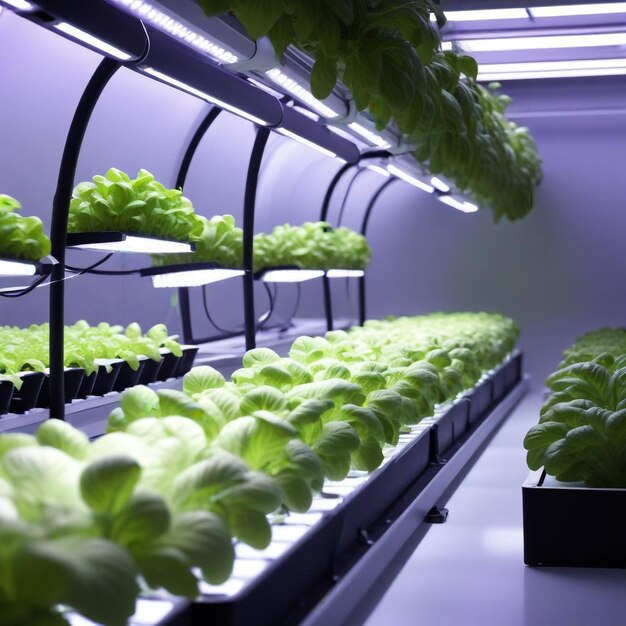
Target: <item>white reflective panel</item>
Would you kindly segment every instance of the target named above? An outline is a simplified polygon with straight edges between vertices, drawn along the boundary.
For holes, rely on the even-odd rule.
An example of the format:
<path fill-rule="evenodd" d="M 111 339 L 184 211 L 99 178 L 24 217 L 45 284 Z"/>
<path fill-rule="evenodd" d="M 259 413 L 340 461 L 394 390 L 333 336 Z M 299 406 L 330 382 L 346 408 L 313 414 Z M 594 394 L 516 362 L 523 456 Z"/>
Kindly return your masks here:
<path fill-rule="evenodd" d="M 338 506 L 342 502 L 342 498 L 324 498 L 320 496 L 313 497 L 313 502 L 310 511 L 319 511 L 323 512 L 332 510 Z"/>
<path fill-rule="evenodd" d="M 158 288 L 195 287 L 222 281 L 244 275 L 244 270 L 216 269 L 205 269 L 203 270 L 193 270 L 156 275 L 152 276 L 153 287 Z"/>
<path fill-rule="evenodd" d="M 81 244 L 71 247 L 84 249 L 131 253 L 148 253 L 152 254 L 175 253 L 183 253 L 192 251 L 191 245 L 187 243 L 157 239 L 148 237 L 131 236 L 127 236 L 123 241 Z"/>
<path fill-rule="evenodd" d="M 284 128 L 280 128 L 276 130 L 278 133 L 314 149 L 323 154 L 332 158 L 338 157 L 335 153 L 315 143 L 296 134 L 291 131 Z"/>
<path fill-rule="evenodd" d="M 54 25 L 54 28 L 99 50 L 102 52 L 122 61 L 127 61 L 132 57 L 125 52 L 117 48 L 70 24 L 64 22 L 60 22 Z"/>
<path fill-rule="evenodd" d="M 235 547 L 236 554 L 238 558 L 244 558 L 265 559 L 272 560 L 278 558 L 288 550 L 291 544 L 286 543 L 282 543 L 272 542 L 265 550 L 257 550 L 246 544 L 238 543 Z"/>
<path fill-rule="evenodd" d="M 435 188 L 428 184 L 409 174 L 403 170 L 393 164 L 389 164 L 387 167 L 389 173 L 418 188 L 428 193 L 433 193 Z"/>
<path fill-rule="evenodd" d="M 303 102 L 307 104 L 324 118 L 334 118 L 338 116 L 338 113 L 321 101 L 315 98 L 308 89 L 292 78 L 287 75 L 277 68 L 274 68 L 264 73 L 268 78 L 278 85 L 282 87 L 287 91 L 298 98 Z"/>
<path fill-rule="evenodd" d="M 378 134 L 370 130 L 364 126 L 356 122 L 353 122 L 347 125 L 350 129 L 371 143 L 379 148 L 384 149 L 388 148 L 392 145 L 388 141 Z"/>
<path fill-rule="evenodd" d="M 302 537 L 309 530 L 309 526 L 287 525 L 276 525 L 272 527 L 272 533 L 273 541 L 293 543 Z"/>
<path fill-rule="evenodd" d="M 531 36 L 513 37 L 505 37 L 484 39 L 462 40 L 456 42 L 463 50 L 471 52 L 482 52 L 518 50 L 576 48 L 611 46 L 626 46 L 626 32 L 616 32 L 614 33 L 606 33 L 571 35 Z"/>
<path fill-rule="evenodd" d="M 326 272 L 327 278 L 356 278 L 364 276 L 364 270 L 348 269 L 331 269 Z"/>
<path fill-rule="evenodd" d="M 118 4 L 124 6 L 131 12 L 145 22 L 149 22 L 158 28 L 183 41 L 190 46 L 199 50 L 215 59 L 224 63 L 236 63 L 239 59 L 232 51 L 225 48 L 219 43 L 211 40 L 207 37 L 196 32 L 183 24 L 170 15 L 142 0 L 112 0 Z"/>
<path fill-rule="evenodd" d="M 199 585 L 201 594 L 206 595 L 216 595 L 233 596 L 239 592 L 246 584 L 246 580 L 232 578 L 220 585 L 211 585 L 201 580 Z"/>
<path fill-rule="evenodd" d="M 236 559 L 234 563 L 232 575 L 235 578 L 249 580 L 258 576 L 266 569 L 269 564 L 269 561 L 258 559 Z"/>
<path fill-rule="evenodd" d="M 291 524 L 312 526 L 318 522 L 322 517 L 322 513 L 312 512 L 308 512 L 306 513 L 290 513 L 285 519 L 283 523 L 286 524 Z"/>
<path fill-rule="evenodd" d="M 185 83 L 156 70 L 150 67 L 142 68 L 143 72 L 158 79 L 181 89 L 191 94 L 214 104 L 226 110 L 260 125 L 266 125 L 266 122 L 249 113 L 220 100 Z"/>
<path fill-rule="evenodd" d="M 0 275 L 9 276 L 33 276 L 36 272 L 36 265 L 26 262 L 16 262 L 5 260 L 0 260 Z M 17 286 L 10 289 L 19 289 Z"/>
<path fill-rule="evenodd" d="M 310 270 L 288 269 L 282 269 L 280 270 L 270 270 L 264 273 L 260 279 L 264 282 L 287 283 L 292 283 L 302 282 L 325 276 L 323 270 Z"/>

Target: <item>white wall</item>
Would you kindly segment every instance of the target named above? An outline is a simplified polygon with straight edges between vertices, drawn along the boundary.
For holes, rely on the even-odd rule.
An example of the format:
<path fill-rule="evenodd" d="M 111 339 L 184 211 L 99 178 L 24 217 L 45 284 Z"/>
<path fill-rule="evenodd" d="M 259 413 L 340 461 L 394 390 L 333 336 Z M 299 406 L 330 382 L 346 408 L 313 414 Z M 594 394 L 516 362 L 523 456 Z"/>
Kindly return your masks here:
<path fill-rule="evenodd" d="M 438 310 L 478 309 L 500 311 L 516 318 L 522 327 L 528 366 L 538 382 L 555 366 L 561 351 L 581 332 L 603 324 L 622 324 L 625 295 L 620 287 L 625 221 L 623 207 L 626 116 L 605 115 L 528 118 L 545 163 L 545 181 L 538 192 L 536 209 L 520 223 L 493 224 L 489 211 L 464 215 L 399 181 L 386 190 L 373 214 L 369 232 L 374 256 L 368 279 L 368 311 L 371 317 Z M 48 224 L 63 143 L 76 103 L 100 57 L 5 11 L 0 17 L 0 192 L 16 196 L 24 205 L 24 214 L 36 214 Z M 162 181 L 173 185 L 180 159 L 193 130 L 207 110 L 207 104 L 124 69 L 113 78 L 96 109 L 79 162 L 77 180 L 85 180 L 115 165 L 133 174 L 140 166 L 149 169 Z M 258 197 L 257 230 L 267 230 L 277 223 L 317 219 L 324 191 L 339 165 L 312 150 L 281 138 L 273 138 L 266 154 Z M 253 134 L 251 125 L 225 113 L 210 130 L 193 163 L 185 191 L 202 215 L 231 212 L 241 221 L 244 180 Z M 127 322 L 136 320 L 145 325 L 163 321 L 180 330 L 173 290 L 154 290 L 145 278 L 82 277 L 68 282 L 67 320 Z M 618 106 L 625 94 L 622 80 L 607 83 L 511 86 L 518 110 L 557 109 L 564 107 Z M 45 288 L 20 300 L 0 300 L 0 323 L 28 324 L 47 320 L 48 297 Z M 231 327 L 241 323 L 241 289 L 237 281 L 208 289 L 217 320 Z M 367 201 L 384 179 L 369 171 L 356 182 L 346 204 L 344 223 L 358 228 Z M 317 280 L 303 286 L 301 316 L 321 315 L 321 283 Z M 335 286 L 337 316 L 356 313 L 355 284 L 348 300 L 343 283 Z M 109 265 L 113 268 L 138 266 L 148 261 L 129 256 Z M 193 301 L 199 333 L 208 334 L 196 293 Z M 293 301 L 293 287 L 281 288 L 282 311 L 288 311 Z M 95 257 L 74 251 L 68 261 L 79 264 Z M 345 183 L 338 190 L 330 217 L 335 220 Z M 259 289 L 258 312 L 267 305 Z"/>

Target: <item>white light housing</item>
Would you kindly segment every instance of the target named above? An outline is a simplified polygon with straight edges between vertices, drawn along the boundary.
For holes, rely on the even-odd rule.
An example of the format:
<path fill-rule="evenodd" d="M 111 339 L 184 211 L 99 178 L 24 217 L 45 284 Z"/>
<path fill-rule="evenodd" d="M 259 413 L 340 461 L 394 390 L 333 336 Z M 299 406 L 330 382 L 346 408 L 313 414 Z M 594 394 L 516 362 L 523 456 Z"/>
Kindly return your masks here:
<path fill-rule="evenodd" d="M 36 274 L 36 267 L 33 263 L 12 261 L 1 259 L 0 262 L 0 275 L 7 276 L 32 276 Z M 18 287 L 11 287 L 10 290 L 20 289 Z"/>
<path fill-rule="evenodd" d="M 144 67 L 143 72 L 160 80 L 187 92 L 188 93 L 207 101 L 248 120 L 260 125 L 267 125 L 264 121 L 250 114 L 216 98 L 191 86 L 150 67 Z"/>
<path fill-rule="evenodd" d="M 626 13 L 626 2 L 616 2 L 614 3 L 584 4 L 577 5 L 561 6 L 534 7 L 530 9 L 533 16 L 537 18 L 578 16 L 589 15 L 601 15 Z"/>
<path fill-rule="evenodd" d="M 378 134 L 370 130 L 364 126 L 356 122 L 353 122 L 347 125 L 351 130 L 359 135 L 373 145 L 381 149 L 385 149 L 391 147 L 390 143 Z"/>
<path fill-rule="evenodd" d="M 314 279 L 319 278 L 324 276 L 324 270 L 318 270 L 284 269 L 278 269 L 276 270 L 268 270 L 261 275 L 261 281 L 271 283 L 294 283 L 303 282 Z"/>
<path fill-rule="evenodd" d="M 35 9 L 34 5 L 26 0 L 3 0 L 4 3 L 17 10 L 24 11 L 31 11 Z"/>
<path fill-rule="evenodd" d="M 459 11 L 446 11 L 445 13 L 449 22 L 484 21 L 488 20 L 529 19 L 529 15 L 524 8 L 508 8 L 506 9 L 465 10 Z"/>
<path fill-rule="evenodd" d="M 116 3 L 124 7 L 143 21 L 150 23 L 159 29 L 183 41 L 190 46 L 210 56 L 217 61 L 224 63 L 235 63 L 240 59 L 230 50 L 200 34 L 161 10 L 142 0 L 112 0 Z"/>
<path fill-rule="evenodd" d="M 192 270 L 153 275 L 152 277 L 153 287 L 161 288 L 195 287 L 218 282 L 245 275 L 243 270 L 225 269 L 217 268 L 215 269 Z"/>
<path fill-rule="evenodd" d="M 327 278 L 358 278 L 364 276 L 364 270 L 354 269 L 331 269 L 326 272 Z"/>
<path fill-rule="evenodd" d="M 277 132 L 287 137 L 305 145 L 314 149 L 323 154 L 332 158 L 338 157 L 335 153 L 323 147 L 288 130 L 284 128 L 277 128 Z"/>
<path fill-rule="evenodd" d="M 428 184 L 409 174 L 403 170 L 393 164 L 389 164 L 387 167 L 388 172 L 393 175 L 414 186 L 428 193 L 434 193 L 434 187 Z"/>
<path fill-rule="evenodd" d="M 72 25 L 65 22 L 59 22 L 53 26 L 61 32 L 98 50 L 121 61 L 126 61 L 130 59 L 131 55 L 115 47 Z"/>
<path fill-rule="evenodd" d="M 78 244 L 70 247 L 83 249 L 103 251 L 131 253 L 166 254 L 169 253 L 183 253 L 193 251 L 192 246 L 188 243 L 164 240 L 153 238 L 127 235 L 123 240 L 119 241 L 98 242 Z"/>
<path fill-rule="evenodd" d="M 504 80 L 511 79 L 515 80 L 528 79 L 617 75 L 626 74 L 626 58 L 614 58 L 610 59 L 589 59 L 558 61 L 544 61 L 517 63 L 481 64 L 478 79 L 483 81 Z"/>
<path fill-rule="evenodd" d="M 391 175 L 388 170 L 381 166 L 373 164 L 365 166 L 368 167 L 366 168 L 381 175 L 387 178 L 391 176 Z"/>
<path fill-rule="evenodd" d="M 505 37 L 482 39 L 470 39 L 460 40 L 456 42 L 463 50 L 471 52 L 487 52 L 517 50 L 553 49 L 615 46 L 626 46 L 626 31 L 609 33 L 564 35 Z"/>
<path fill-rule="evenodd" d="M 323 102 L 315 98 L 309 90 L 277 68 L 274 68 L 264 73 L 271 81 L 280 86 L 309 106 L 324 118 L 337 118 L 339 114 Z"/>
<path fill-rule="evenodd" d="M 450 191 L 450 187 L 443 181 L 439 178 L 435 176 L 431 177 L 431 183 L 434 188 L 444 193 L 446 193 Z"/>
<path fill-rule="evenodd" d="M 478 206 L 474 204 L 467 201 L 457 199 L 452 196 L 448 195 L 442 195 L 438 197 L 439 201 L 458 210 L 466 213 L 470 213 L 478 211 Z"/>

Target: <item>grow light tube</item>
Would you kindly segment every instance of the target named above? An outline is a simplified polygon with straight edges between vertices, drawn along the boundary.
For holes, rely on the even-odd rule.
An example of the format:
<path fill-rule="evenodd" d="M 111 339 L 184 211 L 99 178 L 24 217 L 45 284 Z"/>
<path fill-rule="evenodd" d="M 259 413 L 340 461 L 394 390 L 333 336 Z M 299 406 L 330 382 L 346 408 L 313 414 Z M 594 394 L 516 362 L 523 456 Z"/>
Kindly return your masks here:
<path fill-rule="evenodd" d="M 464 50 L 471 52 L 487 52 L 504 51 L 575 48 L 613 46 L 626 46 L 626 32 L 613 32 L 609 33 L 562 35 L 507 37 L 457 40 L 456 44 Z"/>
<path fill-rule="evenodd" d="M 522 8 L 508 8 L 504 9 L 465 10 L 455 11 L 445 11 L 448 22 L 460 22 L 475 21 L 496 20 L 519 19 L 530 19 L 526 9 Z M 436 17 L 431 14 L 431 21 L 436 21 Z"/>
<path fill-rule="evenodd" d="M 34 5 L 26 0 L 1 0 L 4 4 L 14 9 L 21 11 L 31 11 L 35 9 Z"/>
<path fill-rule="evenodd" d="M 323 102 L 314 97 L 310 91 L 283 72 L 278 68 L 273 68 L 265 72 L 266 77 L 309 106 L 323 117 L 331 119 L 338 117 L 338 113 Z"/>
<path fill-rule="evenodd" d="M 281 128 L 276 131 L 282 135 L 283 135 L 310 147 L 327 156 L 333 158 L 337 157 L 337 154 L 295 133 L 287 129 Z"/>
<path fill-rule="evenodd" d="M 34 276 L 37 272 L 37 265 L 34 263 L 8 260 L 4 259 L 0 259 L 0 275 L 5 276 Z M 10 290 L 15 290 L 20 288 L 15 287 L 11 287 Z"/>
<path fill-rule="evenodd" d="M 275 283 L 297 283 L 323 277 L 325 272 L 322 270 L 286 269 L 277 269 L 275 270 L 267 270 L 261 274 L 260 279 L 262 282 Z"/>
<path fill-rule="evenodd" d="M 438 195 L 438 200 L 443 203 L 462 212 L 469 213 L 478 212 L 478 206 L 474 204 L 467 201 L 457 199 L 450 195 Z"/>
<path fill-rule="evenodd" d="M 544 61 L 520 63 L 501 63 L 481 65 L 478 78 L 480 80 L 518 79 L 533 78 L 554 78 L 572 76 L 618 75 L 626 72 L 626 58 L 612 58 L 608 59 L 589 59 L 558 61 Z"/>
<path fill-rule="evenodd" d="M 535 7 L 531 8 L 530 11 L 533 17 L 541 18 L 548 17 L 561 17 L 591 15 L 601 15 L 626 13 L 626 2 L 617 2 L 613 3 L 585 4 L 569 6 L 557 6 Z"/>
<path fill-rule="evenodd" d="M 142 20 L 150 23 L 159 29 L 183 41 L 190 46 L 210 56 L 221 63 L 234 63 L 239 61 L 239 57 L 230 50 L 190 28 L 158 8 L 142 0 L 111 0 L 115 3 L 124 7 L 130 12 Z"/>
<path fill-rule="evenodd" d="M 441 192 L 446 193 L 450 191 L 450 186 L 443 181 L 439 177 L 433 176 L 430 180 L 431 184 L 436 189 Z"/>
<path fill-rule="evenodd" d="M 78 40 L 87 45 L 107 55 L 122 61 L 127 61 L 131 59 L 131 55 L 90 34 L 66 22 L 59 22 L 54 24 L 54 28 L 74 39 Z"/>
<path fill-rule="evenodd" d="M 69 233 L 67 239 L 67 247 L 91 250 L 115 252 L 161 254 L 193 252 L 194 246 L 189 243 L 132 235 L 113 232 L 111 233 Z"/>
<path fill-rule="evenodd" d="M 331 269 L 326 272 L 326 276 L 329 278 L 359 278 L 364 276 L 364 270 L 356 269 Z"/>
<path fill-rule="evenodd" d="M 391 175 L 389 171 L 383 167 L 378 165 L 372 164 L 371 165 L 367 165 L 366 168 L 383 176 L 386 178 L 390 177 Z"/>
<path fill-rule="evenodd" d="M 351 130 L 359 135 L 375 146 L 381 149 L 385 149 L 391 147 L 391 144 L 378 134 L 370 130 L 364 126 L 356 122 L 353 122 L 347 125 Z"/>
<path fill-rule="evenodd" d="M 244 270 L 226 269 L 215 268 L 217 269 L 203 269 L 157 274 L 152 276 L 153 288 L 159 288 L 196 287 L 219 282 L 244 275 Z"/>
<path fill-rule="evenodd" d="M 168 75 L 158 71 L 151 67 L 143 67 L 142 71 L 151 76 L 189 93 L 190 94 L 205 100 L 217 106 L 260 125 L 267 125 L 265 121 L 251 114 L 214 97 Z"/>
<path fill-rule="evenodd" d="M 393 164 L 389 164 L 387 167 L 388 172 L 393 175 L 414 186 L 428 193 L 432 193 L 435 191 L 434 187 L 428 184 L 409 174 L 403 170 Z"/>

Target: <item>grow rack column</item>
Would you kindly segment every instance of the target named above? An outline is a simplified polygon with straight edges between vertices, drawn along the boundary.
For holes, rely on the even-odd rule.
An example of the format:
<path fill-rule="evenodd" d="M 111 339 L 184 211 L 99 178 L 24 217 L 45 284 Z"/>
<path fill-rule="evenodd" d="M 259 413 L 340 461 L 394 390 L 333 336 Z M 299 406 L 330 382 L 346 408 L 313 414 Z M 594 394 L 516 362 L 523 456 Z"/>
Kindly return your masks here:
<path fill-rule="evenodd" d="M 51 254 L 58 262 L 52 267 L 51 276 L 49 311 L 50 315 L 49 334 L 50 366 L 50 418 L 64 419 L 65 413 L 64 368 L 64 302 L 65 254 L 69 209 L 78 160 L 86 129 L 96 104 L 104 88 L 115 73 L 122 65 L 119 61 L 105 57 L 100 63 L 91 78 L 82 95 L 71 123 L 64 147 L 52 209 L 51 230 Z"/>
<path fill-rule="evenodd" d="M 377 201 L 385 189 L 391 185 L 395 180 L 400 180 L 392 176 L 382 184 L 372 197 L 368 205 L 364 214 L 360 232 L 365 238 L 367 231 L 370 217 L 373 209 Z M 366 316 L 366 278 L 364 273 L 359 279 L 359 323 L 362 327 L 365 322 Z"/>

